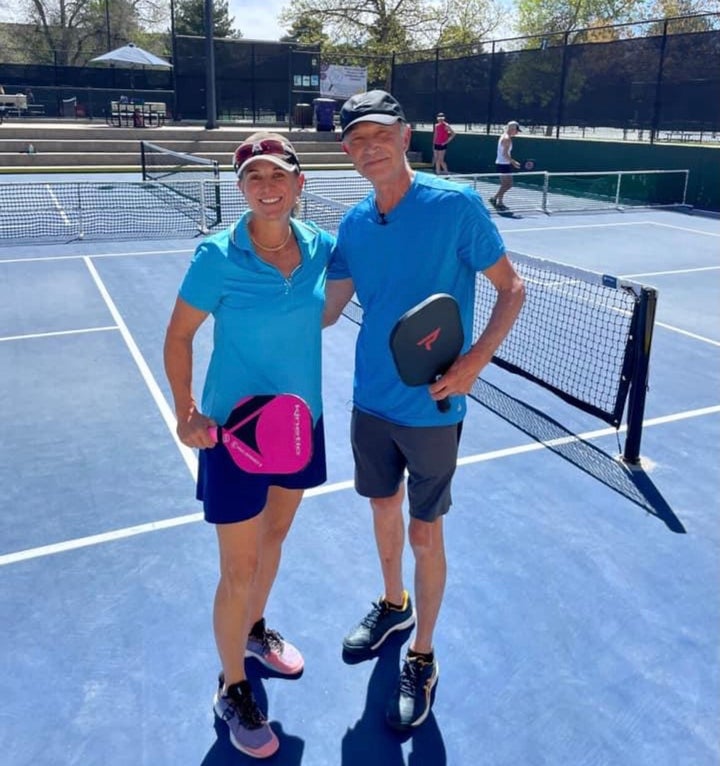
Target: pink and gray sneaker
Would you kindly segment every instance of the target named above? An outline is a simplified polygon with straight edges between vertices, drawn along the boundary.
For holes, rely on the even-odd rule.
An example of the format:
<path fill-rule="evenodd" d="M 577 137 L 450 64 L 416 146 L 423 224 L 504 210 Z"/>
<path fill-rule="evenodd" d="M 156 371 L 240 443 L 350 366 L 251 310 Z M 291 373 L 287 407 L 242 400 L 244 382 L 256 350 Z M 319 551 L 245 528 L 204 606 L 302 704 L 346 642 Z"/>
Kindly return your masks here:
<path fill-rule="evenodd" d="M 263 618 L 258 625 L 254 626 L 253 631 L 248 637 L 245 653 L 245 657 L 253 657 L 266 667 L 281 675 L 290 676 L 298 675 L 304 669 L 304 660 L 300 652 L 295 646 L 283 639 L 282 635 L 275 630 L 267 629 Z"/>
<path fill-rule="evenodd" d="M 251 757 L 260 759 L 272 756 L 279 749 L 279 740 L 268 723 L 267 719 L 258 706 L 253 696 L 250 684 L 245 680 L 232 685 L 224 692 L 222 675 L 219 680 L 218 690 L 213 701 L 214 710 L 217 716 L 227 724 L 231 743 L 237 749 Z"/>

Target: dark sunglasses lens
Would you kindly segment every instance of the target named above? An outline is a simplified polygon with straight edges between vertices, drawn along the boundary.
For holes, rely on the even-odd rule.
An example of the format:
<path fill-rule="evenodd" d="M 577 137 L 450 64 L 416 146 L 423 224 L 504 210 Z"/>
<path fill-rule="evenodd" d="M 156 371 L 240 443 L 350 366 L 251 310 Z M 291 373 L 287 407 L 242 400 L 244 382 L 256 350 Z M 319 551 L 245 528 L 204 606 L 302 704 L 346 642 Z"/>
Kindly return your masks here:
<path fill-rule="evenodd" d="M 236 151 L 235 160 L 236 167 L 240 166 L 248 159 L 252 157 L 268 154 L 280 156 L 293 164 L 298 164 L 294 155 L 285 144 L 277 140 L 271 139 L 267 139 L 259 142 L 242 147 Z"/>

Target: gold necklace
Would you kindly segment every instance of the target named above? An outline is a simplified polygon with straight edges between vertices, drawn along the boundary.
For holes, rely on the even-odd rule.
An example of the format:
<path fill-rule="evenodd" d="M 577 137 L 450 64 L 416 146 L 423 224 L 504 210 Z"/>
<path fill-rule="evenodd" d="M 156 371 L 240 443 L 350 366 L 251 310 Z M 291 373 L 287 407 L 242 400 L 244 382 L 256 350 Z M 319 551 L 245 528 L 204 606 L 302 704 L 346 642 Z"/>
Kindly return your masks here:
<path fill-rule="evenodd" d="M 292 234 L 292 229 L 289 225 L 287 235 L 284 240 L 280 245 L 270 247 L 263 245 L 256 240 L 253 236 L 248 229 L 248 233 L 251 240 L 254 245 L 259 248 L 269 252 L 277 252 L 283 249 L 287 244 Z"/>

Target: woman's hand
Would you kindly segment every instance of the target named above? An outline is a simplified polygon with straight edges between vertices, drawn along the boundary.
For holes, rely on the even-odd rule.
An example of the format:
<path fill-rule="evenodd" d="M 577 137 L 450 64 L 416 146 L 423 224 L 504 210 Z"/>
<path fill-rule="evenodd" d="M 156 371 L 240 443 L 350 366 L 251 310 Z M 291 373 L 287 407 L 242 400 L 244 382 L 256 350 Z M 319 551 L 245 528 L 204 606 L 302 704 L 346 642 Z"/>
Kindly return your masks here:
<path fill-rule="evenodd" d="M 215 439 L 211 436 L 208 429 L 216 426 L 215 421 L 205 416 L 193 407 L 188 414 L 186 418 L 178 418 L 177 429 L 176 429 L 178 437 L 184 445 L 193 448 L 210 448 L 216 445 Z"/>

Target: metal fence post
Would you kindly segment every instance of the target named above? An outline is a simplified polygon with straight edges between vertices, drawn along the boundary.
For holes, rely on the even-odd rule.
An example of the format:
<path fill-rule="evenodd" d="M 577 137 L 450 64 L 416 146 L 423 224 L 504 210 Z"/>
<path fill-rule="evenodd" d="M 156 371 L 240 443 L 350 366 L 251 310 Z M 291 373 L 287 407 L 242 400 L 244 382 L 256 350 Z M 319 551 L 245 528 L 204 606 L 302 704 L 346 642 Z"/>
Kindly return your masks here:
<path fill-rule="evenodd" d="M 657 135 L 660 122 L 662 81 L 667 40 L 668 24 L 668 19 L 665 19 L 663 26 L 663 33 L 660 46 L 660 60 L 659 60 L 652 119 L 650 135 L 650 143 L 653 144 Z"/>
<path fill-rule="evenodd" d="M 495 42 L 493 39 L 491 49 L 489 73 L 488 86 L 488 95 L 486 119 L 486 134 L 489 135 L 490 133 L 493 114 L 494 88 L 494 82 L 495 60 L 496 55 L 495 46 Z"/>
<path fill-rule="evenodd" d="M 568 43 L 570 31 L 564 32 L 563 47 L 563 51 L 561 69 L 561 74 L 559 88 L 559 92 L 558 107 L 556 125 L 556 138 L 560 137 L 560 130 L 564 117 L 564 108 L 565 88 L 567 76 Z"/>
<path fill-rule="evenodd" d="M 438 93 L 439 73 L 440 50 L 437 46 L 435 50 L 434 75 L 433 107 L 433 118 L 439 111 Z"/>
<path fill-rule="evenodd" d="M 216 102 L 215 79 L 214 40 L 213 15 L 213 9 L 214 5 L 213 0 L 204 0 L 205 47 L 206 59 L 206 129 L 217 129 L 217 107 Z"/>

